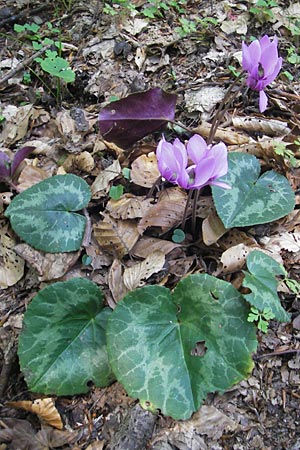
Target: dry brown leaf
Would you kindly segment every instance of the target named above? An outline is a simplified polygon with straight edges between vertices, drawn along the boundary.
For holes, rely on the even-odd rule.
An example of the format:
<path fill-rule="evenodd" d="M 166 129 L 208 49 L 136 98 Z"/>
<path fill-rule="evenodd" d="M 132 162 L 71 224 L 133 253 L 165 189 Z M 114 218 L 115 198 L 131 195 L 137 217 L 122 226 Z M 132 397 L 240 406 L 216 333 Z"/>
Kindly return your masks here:
<path fill-rule="evenodd" d="M 144 284 L 142 280 L 148 279 L 152 274 L 159 272 L 163 268 L 165 261 L 165 255 L 159 251 L 155 251 L 147 256 L 145 260 L 130 267 L 125 268 L 123 278 L 124 283 L 128 290 L 132 290 Z"/>
<path fill-rule="evenodd" d="M 177 259 L 176 259 L 168 261 L 169 266 L 168 270 L 170 274 L 174 275 L 177 277 L 181 278 L 187 274 L 188 274 L 191 268 L 195 261 L 195 256 L 191 256 L 183 258 Z"/>
<path fill-rule="evenodd" d="M 267 119 L 251 117 L 245 116 L 247 117 L 233 117 L 232 120 L 234 128 L 245 130 L 251 132 L 257 132 L 262 133 L 268 136 L 281 136 L 289 134 L 291 131 L 288 126 L 287 122 L 282 121 L 273 119 Z"/>
<path fill-rule="evenodd" d="M 121 262 L 117 259 L 115 259 L 112 264 L 109 271 L 108 278 L 108 285 L 114 300 L 116 303 L 120 300 L 127 294 L 128 290 L 123 281 L 123 266 Z"/>
<path fill-rule="evenodd" d="M 18 179 L 18 191 L 21 192 L 42 181 L 49 177 L 49 174 L 42 169 L 32 165 L 26 165 L 22 171 Z"/>
<path fill-rule="evenodd" d="M 63 424 L 60 415 L 57 410 L 55 406 L 54 402 L 52 398 L 46 398 L 42 399 L 37 399 L 33 401 L 25 401 L 7 402 L 6 406 L 22 409 L 38 415 L 41 421 L 56 428 L 61 430 L 63 428 Z"/>
<path fill-rule="evenodd" d="M 1 202 L 5 205 L 9 205 L 11 202 L 12 198 L 14 194 L 11 192 L 1 192 L 0 195 L 0 202 Z"/>
<path fill-rule="evenodd" d="M 88 152 L 84 151 L 79 154 L 73 155 L 69 155 L 66 159 L 63 164 L 64 169 L 68 172 L 69 172 L 75 169 L 74 168 L 90 173 L 93 169 L 95 164 L 93 156 Z"/>
<path fill-rule="evenodd" d="M 92 198 L 95 199 L 102 198 L 100 197 L 105 196 L 108 191 L 110 186 L 109 183 L 121 174 L 121 167 L 119 161 L 115 160 L 113 164 L 112 164 L 102 171 L 99 174 L 94 181 L 91 187 L 92 194 Z"/>
<path fill-rule="evenodd" d="M 197 203 L 196 212 L 197 217 L 205 219 L 207 217 L 216 210 L 213 201 L 212 196 L 207 196 L 205 197 L 200 197 L 200 198 Z"/>
<path fill-rule="evenodd" d="M 113 261 L 113 257 L 103 252 L 93 234 L 92 233 L 91 239 L 91 243 L 89 246 L 85 247 L 86 254 L 92 258 L 91 267 L 95 270 L 101 269 L 104 266 L 109 266 L 111 265 Z"/>
<path fill-rule="evenodd" d="M 243 231 L 236 228 L 235 228 L 228 230 L 228 232 L 219 240 L 219 244 L 222 249 L 226 250 L 231 247 L 235 246 L 239 244 L 244 244 L 248 246 L 258 246 L 257 242 L 254 237 L 250 235 Z"/>
<path fill-rule="evenodd" d="M 259 248 L 252 246 L 248 246 L 242 243 L 231 247 L 222 254 L 221 259 L 221 263 L 220 267 L 214 275 L 221 273 L 225 274 L 234 272 L 239 271 L 243 268 L 246 263 L 246 258 L 250 252 Z"/>
<path fill-rule="evenodd" d="M 131 220 L 117 221 L 110 217 L 109 215 L 103 214 L 103 220 L 94 226 L 94 235 L 100 246 L 103 250 L 111 254 L 117 258 L 121 258 L 127 254 L 128 254 L 139 238 L 139 233 L 137 229 L 137 224 Z"/>
<path fill-rule="evenodd" d="M 300 252 L 300 232 L 294 232 L 296 233 L 288 232 L 282 232 L 270 237 L 265 237 L 262 241 L 264 249 L 270 251 L 280 253 L 283 249 L 293 253 Z"/>
<path fill-rule="evenodd" d="M 159 250 L 166 255 L 176 248 L 181 248 L 181 245 L 169 241 L 146 236 L 139 239 L 139 240 L 132 249 L 131 252 L 132 255 L 143 258 L 146 258 L 149 254 Z"/>
<path fill-rule="evenodd" d="M 145 62 L 147 55 L 146 50 L 147 49 L 143 47 L 139 47 L 136 49 L 135 62 L 139 70 L 139 72 L 142 68 Z"/>
<path fill-rule="evenodd" d="M 23 277 L 24 271 L 24 265 L 25 263 L 23 259 L 17 255 L 13 249 L 16 243 L 14 239 L 10 234 L 6 225 L 0 229 L 0 289 L 6 289 L 15 284 Z"/>
<path fill-rule="evenodd" d="M 131 180 L 137 185 L 149 188 L 151 188 L 160 176 L 160 174 L 157 163 L 156 155 L 152 152 L 147 155 L 142 155 L 133 161 L 130 176 L 131 174 Z"/>
<path fill-rule="evenodd" d="M 205 245 L 209 246 L 215 243 L 225 234 L 227 230 L 224 226 L 221 220 L 215 211 L 214 211 L 206 218 L 204 220 L 202 224 L 202 229 L 203 241 Z"/>
<path fill-rule="evenodd" d="M 104 446 L 106 442 L 107 441 L 102 440 L 100 441 L 98 440 L 92 443 L 87 447 L 86 446 L 86 450 L 103 450 Z"/>
<path fill-rule="evenodd" d="M 159 197 L 158 203 L 149 208 L 144 216 L 138 224 L 138 229 L 141 235 L 145 230 L 146 228 L 155 226 L 157 227 L 161 227 L 162 231 L 165 232 L 177 225 L 182 221 L 187 199 L 187 195 L 185 191 L 177 187 L 173 187 L 164 190 Z"/>
<path fill-rule="evenodd" d="M 39 275 L 39 281 L 48 281 L 62 277 L 77 261 L 80 255 L 80 251 L 75 252 L 61 253 L 45 253 L 41 251 L 34 249 L 30 246 L 26 244 L 19 244 L 14 247 L 15 252 L 25 260 L 36 269 Z"/>
<path fill-rule="evenodd" d="M 3 124 L 3 128 L 0 134 L 0 143 L 7 145 L 11 145 L 24 138 L 27 133 L 28 129 L 29 119 L 31 118 L 33 111 L 33 104 L 28 104 L 23 106 L 18 107 L 11 105 L 9 105 L 3 109 L 2 114 L 6 119 Z"/>
<path fill-rule="evenodd" d="M 245 144 L 249 142 L 249 137 L 228 129 L 217 128 L 215 135 L 215 140 L 220 140 L 225 143 L 231 145 L 238 145 Z M 212 125 L 206 122 L 200 122 L 202 123 L 191 131 L 200 135 L 206 138 L 209 136 L 211 127 Z"/>
<path fill-rule="evenodd" d="M 123 194 L 119 200 L 113 200 L 111 199 L 108 203 L 106 208 L 107 210 L 113 218 L 129 219 L 142 218 L 146 212 L 151 206 L 151 200 L 144 197 L 138 197 L 131 194 Z"/>

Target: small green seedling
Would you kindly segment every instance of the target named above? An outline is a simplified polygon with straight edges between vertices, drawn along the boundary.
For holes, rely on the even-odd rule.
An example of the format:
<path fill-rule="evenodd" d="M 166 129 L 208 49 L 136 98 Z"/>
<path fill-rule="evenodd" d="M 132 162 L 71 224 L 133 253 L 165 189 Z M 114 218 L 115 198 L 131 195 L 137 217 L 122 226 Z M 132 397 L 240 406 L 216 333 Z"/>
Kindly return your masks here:
<path fill-rule="evenodd" d="M 125 168 L 122 169 L 122 173 L 125 179 L 129 180 L 131 179 L 131 175 L 129 174 L 131 173 L 130 169 L 125 167 Z"/>
<path fill-rule="evenodd" d="M 172 236 L 172 241 L 176 243 L 180 243 L 183 242 L 186 236 L 184 231 L 180 229 L 175 229 Z"/>
<path fill-rule="evenodd" d="M 252 306 L 249 314 L 247 318 L 248 322 L 256 322 L 257 328 L 263 332 L 263 333 L 267 333 L 269 324 L 269 321 L 275 317 L 270 308 L 264 308 L 264 310 L 263 311 L 259 311 L 259 310 Z"/>
<path fill-rule="evenodd" d="M 109 197 L 114 200 L 119 200 L 122 195 L 124 191 L 124 187 L 122 185 L 118 185 L 116 186 L 111 186 L 110 190 L 109 191 Z"/>
<path fill-rule="evenodd" d="M 274 0 L 258 0 L 255 5 L 255 6 L 249 9 L 250 13 L 252 13 L 259 22 L 263 24 L 264 23 L 268 21 L 272 21 L 274 18 L 274 14 L 272 10 L 272 8 L 278 6 L 278 3 Z"/>
<path fill-rule="evenodd" d="M 295 168 L 299 166 L 299 161 L 295 156 L 293 151 L 287 148 L 288 143 L 280 142 L 279 142 L 275 144 L 274 148 L 274 152 L 278 155 L 285 159 L 291 167 Z M 300 142 L 296 141 L 295 140 L 293 144 L 300 145 Z"/>

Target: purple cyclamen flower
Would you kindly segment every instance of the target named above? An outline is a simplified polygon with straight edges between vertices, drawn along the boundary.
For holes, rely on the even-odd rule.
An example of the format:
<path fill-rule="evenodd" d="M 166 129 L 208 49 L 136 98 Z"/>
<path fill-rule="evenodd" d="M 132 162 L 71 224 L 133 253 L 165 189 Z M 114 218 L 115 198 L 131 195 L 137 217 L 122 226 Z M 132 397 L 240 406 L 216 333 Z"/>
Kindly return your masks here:
<path fill-rule="evenodd" d="M 280 71 L 282 64 L 282 58 L 278 56 L 278 51 L 277 49 L 278 41 L 276 36 L 271 42 L 270 38 L 266 35 L 259 40 L 254 40 L 248 47 L 244 42 L 242 45 L 242 68 L 248 72 L 247 85 L 252 89 L 259 92 L 259 106 L 260 112 L 264 112 L 267 107 L 268 99 L 264 91 L 267 85 L 274 81 Z"/>
<path fill-rule="evenodd" d="M 186 147 L 178 138 L 172 144 L 167 142 L 164 138 L 159 142 L 156 153 L 158 163 L 158 167 L 162 176 L 170 182 L 176 184 L 185 189 L 200 189 L 204 186 L 209 185 L 215 185 L 223 188 L 230 189 L 230 186 L 225 183 L 217 180 L 221 177 L 226 174 L 228 170 L 227 149 L 224 143 L 220 143 L 212 146 L 206 144 L 205 140 L 199 135 L 194 135 L 189 140 Z M 189 165 L 189 160 L 193 163 Z"/>

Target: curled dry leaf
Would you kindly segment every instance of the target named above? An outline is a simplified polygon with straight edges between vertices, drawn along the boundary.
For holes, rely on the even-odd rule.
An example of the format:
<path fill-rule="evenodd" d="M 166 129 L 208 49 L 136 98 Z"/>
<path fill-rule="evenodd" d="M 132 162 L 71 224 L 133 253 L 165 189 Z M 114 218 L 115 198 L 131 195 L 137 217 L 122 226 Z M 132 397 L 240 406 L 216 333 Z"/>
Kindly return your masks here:
<path fill-rule="evenodd" d="M 231 247 L 235 246 L 239 244 L 244 244 L 248 246 L 254 246 L 254 247 L 258 245 L 257 242 L 254 237 L 250 235 L 243 231 L 236 228 L 235 228 L 228 230 L 228 232 L 219 240 L 219 244 L 222 249 L 226 250 Z"/>
<path fill-rule="evenodd" d="M 132 255 L 143 258 L 146 258 L 149 254 L 159 250 L 166 255 L 176 248 L 181 248 L 181 245 L 169 241 L 146 236 L 139 239 L 139 240 L 132 249 L 131 252 Z"/>
<path fill-rule="evenodd" d="M 280 121 L 280 120 L 249 117 L 233 117 L 232 119 L 233 125 L 236 129 L 240 129 L 245 130 L 251 132 L 257 132 L 262 133 L 268 136 L 281 136 L 289 134 L 291 130 L 288 126 L 287 122 Z"/>
<path fill-rule="evenodd" d="M 46 398 L 42 399 L 37 399 L 33 401 L 22 401 L 10 402 L 6 403 L 6 406 L 23 409 L 30 412 L 38 415 L 41 421 L 51 426 L 61 430 L 63 428 L 63 424 L 60 415 L 57 410 L 55 406 L 54 402 L 52 398 Z"/>
<path fill-rule="evenodd" d="M 109 271 L 108 278 L 108 285 L 114 300 L 116 303 L 124 297 L 128 291 L 128 289 L 125 285 L 123 279 L 123 266 L 119 259 L 115 259 L 112 264 Z"/>
<path fill-rule="evenodd" d="M 21 192 L 42 181 L 49 177 L 48 173 L 42 169 L 32 165 L 26 165 L 22 171 L 18 179 L 18 191 Z"/>
<path fill-rule="evenodd" d="M 99 223 L 94 225 L 94 235 L 100 246 L 103 250 L 116 257 L 121 258 L 127 254 L 128 254 L 139 238 L 139 233 L 137 229 L 137 224 L 131 220 L 117 221 L 110 217 L 109 215 L 103 214 L 104 219 Z"/>
<path fill-rule="evenodd" d="M 246 259 L 250 252 L 258 248 L 256 247 L 248 246 L 242 243 L 231 247 L 222 254 L 221 259 L 221 265 L 217 271 L 217 274 L 213 274 L 216 275 L 222 273 L 224 274 L 239 271 L 243 268 L 246 263 Z"/>
<path fill-rule="evenodd" d="M 160 173 L 158 168 L 157 159 L 155 154 L 151 152 L 147 155 L 142 155 L 134 160 L 132 164 L 131 173 L 131 180 L 136 184 L 150 189 L 160 176 Z"/>
<path fill-rule="evenodd" d="M 84 151 L 79 154 L 75 155 L 69 155 L 66 159 L 63 164 L 63 166 L 66 171 L 67 172 L 71 171 L 75 168 L 89 173 L 93 170 L 94 166 L 95 165 L 93 156 L 88 152 Z"/>
<path fill-rule="evenodd" d="M 238 133 L 230 129 L 217 128 L 215 135 L 215 139 L 223 142 L 230 145 L 238 145 L 245 144 L 249 142 L 249 136 Z M 200 125 L 193 129 L 193 133 L 199 134 L 206 138 L 210 135 L 211 124 L 203 121 Z"/>
<path fill-rule="evenodd" d="M 131 194 L 123 194 L 119 200 L 113 200 L 111 199 L 108 203 L 106 208 L 107 210 L 113 218 L 130 219 L 140 218 L 144 216 L 144 215 L 151 205 L 151 200 L 144 197 L 138 197 Z"/>
<path fill-rule="evenodd" d="M 9 146 L 15 143 L 24 138 L 27 133 L 28 129 L 28 124 L 31 117 L 33 113 L 33 105 L 31 104 L 18 107 L 10 105 L 3 109 L 2 114 L 6 119 L 3 125 L 3 129 L 0 135 L 0 142 L 5 145 Z"/>
<path fill-rule="evenodd" d="M 282 232 L 270 237 L 264 238 L 263 248 L 270 251 L 280 253 L 283 249 L 293 253 L 300 252 L 300 231 L 296 232 Z"/>
<path fill-rule="evenodd" d="M 26 244 L 19 244 L 14 247 L 15 252 L 30 264 L 38 272 L 40 281 L 48 281 L 62 277 L 77 261 L 80 255 L 80 251 L 75 252 L 63 253 L 46 253 L 37 250 Z"/>
<path fill-rule="evenodd" d="M 0 289 L 6 289 L 15 284 L 23 277 L 24 271 L 24 260 L 16 254 L 13 249 L 16 243 L 12 236 L 10 234 L 7 226 L 3 226 L 0 230 Z"/>
<path fill-rule="evenodd" d="M 214 211 L 206 218 L 205 218 L 202 224 L 202 229 L 203 241 L 205 245 L 209 246 L 215 243 L 225 234 L 227 230 L 224 226 L 221 220 L 215 211 Z"/>
<path fill-rule="evenodd" d="M 155 273 L 159 272 L 163 268 L 165 261 L 165 255 L 159 251 L 155 251 L 147 256 L 147 258 L 143 261 L 125 269 L 124 272 L 123 279 L 124 283 L 128 290 L 133 290 L 138 287 L 144 285 L 143 280 L 147 279 Z"/>
<path fill-rule="evenodd" d="M 101 198 L 101 197 L 106 195 L 109 190 L 109 183 L 119 176 L 121 172 L 121 167 L 119 161 L 115 160 L 113 164 L 112 164 L 102 171 L 99 174 L 94 181 L 91 187 L 92 194 L 92 198 L 95 199 Z"/>
<path fill-rule="evenodd" d="M 177 187 L 174 187 L 163 190 L 159 197 L 158 203 L 150 207 L 138 225 L 138 229 L 141 235 L 147 227 L 160 227 L 164 233 L 165 232 L 178 225 L 182 221 L 187 199 L 187 195 L 185 191 Z"/>

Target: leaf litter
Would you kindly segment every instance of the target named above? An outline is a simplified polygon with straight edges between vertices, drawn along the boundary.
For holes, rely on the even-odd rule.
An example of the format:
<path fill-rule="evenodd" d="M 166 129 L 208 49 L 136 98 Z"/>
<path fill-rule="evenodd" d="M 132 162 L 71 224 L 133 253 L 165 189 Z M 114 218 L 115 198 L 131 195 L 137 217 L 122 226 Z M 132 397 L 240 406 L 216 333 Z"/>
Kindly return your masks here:
<path fill-rule="evenodd" d="M 255 233 L 235 228 L 222 234 L 206 227 L 196 243 L 187 235 L 187 245 L 172 243 L 170 234 L 173 228 L 180 226 L 183 217 L 187 195 L 177 188 L 164 186 L 162 191 L 149 193 L 159 176 L 155 155 L 130 156 L 123 143 L 118 141 L 120 148 L 106 141 L 97 142 L 94 126 L 99 108 L 92 104 L 84 108 L 83 127 L 72 115 L 70 103 L 62 114 L 47 106 L 20 105 L 15 103 L 9 92 L 4 91 L 2 114 L 6 120 L 1 126 L 2 145 L 16 150 L 15 146 L 28 145 L 38 147 L 30 159 L 30 164 L 35 157 L 35 165 L 26 165 L 17 181 L 18 190 L 24 190 L 41 178 L 53 175 L 63 167 L 68 172 L 81 174 L 92 187 L 93 197 L 89 210 L 92 226 L 91 246 L 84 249 L 92 259 L 91 265 L 84 266 L 77 257 L 69 262 L 61 255 L 61 264 L 56 259 L 46 262 L 49 255 L 38 252 L 40 257 L 34 265 L 30 257 L 19 258 L 16 242 L 7 229 L 2 235 L 1 248 L 3 257 L 17 258 L 23 269 L 15 269 L 11 263 L 5 264 L 5 287 L 1 287 L 1 310 L 4 314 L 2 324 L 7 325 L 6 314 L 13 315 L 5 306 L 14 289 L 29 301 L 32 291 L 39 290 L 42 281 L 51 281 L 63 273 L 67 276 L 80 265 L 81 276 L 96 276 L 112 294 L 114 302 L 118 302 L 129 288 L 141 283 L 152 283 L 153 278 L 170 286 L 186 274 L 201 271 L 217 272 L 233 282 L 239 277 L 249 251 L 256 249 L 272 252 L 272 256 L 299 275 L 299 231 L 296 222 L 289 226 L 283 223 L 280 228 L 272 227 L 266 235 L 256 228 Z M 151 443 L 153 448 L 211 448 L 214 444 L 222 448 L 282 448 L 288 438 L 289 445 L 297 443 L 292 425 L 295 420 L 298 383 L 295 354 L 292 353 L 287 362 L 281 357 L 257 360 L 252 382 L 246 380 L 229 393 L 210 400 L 213 406 L 205 406 L 195 416 L 196 421 L 179 430 L 180 424 L 160 418 L 161 435 Z M 195 81 L 201 84 L 209 74 L 219 91 L 223 86 L 214 76 L 219 72 L 227 77 L 225 64 L 219 51 L 216 60 L 202 60 L 209 48 L 214 49 L 221 41 L 217 34 L 204 36 L 204 48 L 188 39 L 179 39 L 164 29 L 160 20 L 154 22 L 131 17 L 128 21 L 110 29 L 111 42 L 104 53 L 89 53 L 90 61 L 78 61 L 78 68 L 88 75 L 87 95 L 96 95 L 103 109 L 110 96 L 116 94 L 123 97 L 134 90 L 138 79 L 145 89 L 150 80 L 170 93 L 184 85 L 184 94 Z M 291 178 L 294 190 L 299 187 L 299 170 L 290 168 L 282 159 L 274 154 L 274 140 L 270 141 L 270 135 L 294 145 L 294 137 L 297 133 L 296 99 L 284 94 L 298 95 L 296 83 L 288 84 L 281 79 L 281 93 L 274 92 L 273 108 L 267 120 L 250 113 L 251 120 L 245 120 L 241 103 L 238 108 L 227 113 L 227 121 L 217 128 L 216 138 L 236 147 L 231 150 L 253 153 L 263 159 L 265 169 L 275 169 Z M 115 405 L 109 397 L 110 390 L 122 391 L 118 386 L 105 389 L 108 407 L 102 394 L 96 390 L 84 398 L 61 399 L 63 415 L 69 418 L 74 430 L 77 423 L 90 420 L 91 415 L 100 418 L 103 413 L 120 418 L 126 409 Z M 298 331 L 272 324 L 270 334 L 262 339 L 260 350 L 261 354 L 280 349 L 290 350 L 297 347 Z M 7 442 L 14 441 L 17 446 L 24 440 L 33 448 L 40 448 L 40 435 L 27 422 L 4 422 L 12 419 L 1 419 Z M 225 18 L 234 30 L 222 30 L 240 33 L 247 24 L 243 10 L 233 2 L 228 10 L 220 5 L 212 5 L 212 15 Z M 181 118 L 183 123 L 190 122 L 196 131 L 207 138 L 211 127 L 204 123 L 214 111 L 214 106 L 203 114 L 195 115 L 195 111 L 183 112 Z M 197 217 L 209 221 L 214 209 L 209 190 L 201 199 L 197 208 Z M 125 37 L 133 47 L 126 56 L 112 55 L 115 42 Z M 118 200 L 109 200 L 107 195 L 111 184 L 124 183 L 126 193 Z M 151 67 L 150 54 L 161 57 L 163 51 L 169 58 L 157 71 L 146 70 Z M 295 319 L 300 316 L 298 298 L 288 290 L 285 299 L 292 306 Z M 227 34 L 222 43 L 235 50 L 241 45 L 237 34 Z M 137 49 L 147 47 L 142 67 L 133 64 Z M 73 25 L 79 34 L 90 14 L 87 10 L 85 15 Z M 127 165 L 131 170 L 131 180 L 125 181 L 121 171 Z M 43 442 L 49 446 L 50 431 L 42 426 Z M 260 413 L 267 431 L 261 432 L 255 415 Z M 277 19 L 285 28 L 289 24 L 282 10 Z M 52 447 L 65 445 L 69 442 L 66 437 L 51 443 Z M 104 66 L 91 84 L 95 66 L 99 64 Z M 145 261 L 150 257 L 153 272 L 147 272 Z M 29 88 L 22 83 L 21 94 L 27 96 Z M 159 131 L 152 140 L 154 147 L 161 135 Z M 218 417 L 209 432 L 209 419 Z M 85 442 L 92 439 L 90 434 L 85 430 Z M 92 44 L 90 35 L 86 40 L 85 48 Z M 90 422 L 90 426 L 97 430 L 97 422 Z M 259 25 L 255 23 L 257 34 L 261 34 Z M 182 100 L 179 93 L 179 104 L 182 111 Z M 98 48 L 104 48 L 100 38 Z M 88 411 L 87 415 L 81 413 L 84 408 Z M 2 239 L 8 232 L 9 239 Z M 208 12 L 200 8 L 202 15 Z M 262 380 L 263 388 L 256 380 Z M 274 422 L 274 410 L 278 418 Z M 90 119 L 88 109 L 94 117 Z M 54 169 L 49 170 L 50 161 Z"/>

